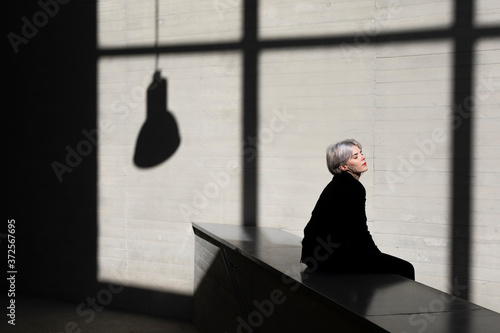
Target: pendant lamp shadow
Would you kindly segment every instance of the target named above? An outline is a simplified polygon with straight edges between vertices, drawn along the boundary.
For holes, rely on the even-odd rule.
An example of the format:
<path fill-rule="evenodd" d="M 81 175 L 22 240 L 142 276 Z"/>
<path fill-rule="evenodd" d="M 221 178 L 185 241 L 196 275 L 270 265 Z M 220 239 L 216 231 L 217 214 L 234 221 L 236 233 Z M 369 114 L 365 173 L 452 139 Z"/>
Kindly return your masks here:
<path fill-rule="evenodd" d="M 154 73 L 153 79 L 147 90 L 147 114 L 146 119 L 139 133 L 136 144 L 134 156 L 134 161 L 135 165 L 141 168 L 147 168 L 156 166 L 162 163 L 172 156 L 178 148 L 181 141 L 177 123 L 173 115 L 167 109 L 167 80 L 161 76 L 160 70 Z"/>

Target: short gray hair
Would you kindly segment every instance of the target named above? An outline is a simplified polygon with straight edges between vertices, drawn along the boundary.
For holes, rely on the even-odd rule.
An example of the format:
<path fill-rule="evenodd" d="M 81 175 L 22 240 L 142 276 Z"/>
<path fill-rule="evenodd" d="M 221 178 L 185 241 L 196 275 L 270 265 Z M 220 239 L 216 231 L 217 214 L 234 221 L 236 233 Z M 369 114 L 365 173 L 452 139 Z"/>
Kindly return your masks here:
<path fill-rule="evenodd" d="M 362 150 L 361 144 L 357 141 L 353 139 L 348 139 L 331 145 L 327 147 L 326 154 L 326 158 L 328 170 L 333 174 L 339 174 L 342 172 L 338 167 L 346 163 L 351 158 L 353 146 L 355 146 Z"/>

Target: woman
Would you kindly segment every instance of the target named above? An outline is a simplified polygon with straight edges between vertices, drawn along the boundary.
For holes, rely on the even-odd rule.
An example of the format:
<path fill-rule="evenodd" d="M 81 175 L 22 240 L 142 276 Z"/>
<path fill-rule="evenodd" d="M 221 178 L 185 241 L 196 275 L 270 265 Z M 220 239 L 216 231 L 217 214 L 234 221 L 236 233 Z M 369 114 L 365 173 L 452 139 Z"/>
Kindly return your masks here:
<path fill-rule="evenodd" d="M 362 151 L 361 143 L 351 139 L 342 141 L 327 148 L 327 164 L 329 171 L 335 176 L 322 192 L 312 212 L 310 220 L 304 230 L 301 261 L 307 265 L 310 270 L 317 271 L 352 273 L 387 273 L 398 274 L 414 280 L 414 268 L 409 262 L 383 253 L 376 246 L 368 230 L 365 210 L 366 192 L 358 178 L 369 169 Z"/>

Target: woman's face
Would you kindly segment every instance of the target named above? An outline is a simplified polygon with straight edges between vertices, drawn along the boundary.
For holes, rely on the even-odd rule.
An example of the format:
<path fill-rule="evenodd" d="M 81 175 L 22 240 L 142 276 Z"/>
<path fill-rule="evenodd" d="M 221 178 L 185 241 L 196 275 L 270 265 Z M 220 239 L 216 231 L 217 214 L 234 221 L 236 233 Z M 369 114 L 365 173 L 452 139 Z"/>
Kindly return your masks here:
<path fill-rule="evenodd" d="M 362 151 L 357 146 L 353 146 L 352 153 L 351 157 L 350 158 L 345 165 L 345 170 L 358 175 L 368 170 L 368 168 L 365 157 L 362 153 Z"/>

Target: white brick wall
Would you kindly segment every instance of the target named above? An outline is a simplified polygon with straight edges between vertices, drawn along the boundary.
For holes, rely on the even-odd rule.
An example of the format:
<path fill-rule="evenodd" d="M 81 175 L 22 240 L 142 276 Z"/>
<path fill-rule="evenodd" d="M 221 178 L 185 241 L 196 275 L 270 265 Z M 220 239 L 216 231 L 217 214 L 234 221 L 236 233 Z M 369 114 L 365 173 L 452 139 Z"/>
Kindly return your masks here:
<path fill-rule="evenodd" d="M 258 89 L 259 127 L 258 225 L 277 227 L 301 235 L 317 197 L 330 178 L 325 165 L 324 152 L 327 145 L 345 138 L 356 138 L 363 143 L 370 169 L 361 179 L 367 190 L 367 211 L 373 236 L 382 250 L 410 261 L 416 266 L 417 280 L 442 290 L 450 291 L 450 218 L 452 154 L 451 113 L 453 90 L 453 39 L 440 39 L 376 43 L 376 38 L 386 33 L 396 34 L 417 30 L 447 30 L 453 23 L 453 1 L 346 1 L 328 2 L 259 1 L 259 40 L 352 36 L 352 43 L 306 47 L 263 49 L 259 55 Z M 242 53 L 237 50 L 219 52 L 161 54 L 158 65 L 168 81 L 168 107 L 178 122 L 182 140 L 180 148 L 170 160 L 152 169 L 137 169 L 132 162 L 135 142 L 146 115 L 145 92 L 154 71 L 155 55 L 100 57 L 98 94 L 101 137 L 99 152 L 99 278 L 148 288 L 187 294 L 193 294 L 193 239 L 190 221 L 241 224 Z M 474 96 L 477 106 L 474 113 L 472 218 L 470 300 L 500 312 L 500 252 L 499 209 L 500 83 L 500 38 L 483 38 L 474 43 Z M 242 0 L 195 1 L 160 1 L 159 23 L 160 45 L 170 46 L 192 44 L 238 42 L 242 35 Z M 99 1 L 99 48 L 154 46 L 154 2 Z M 474 21 L 477 26 L 499 26 L 500 4 L 493 0 L 477 0 Z"/>

